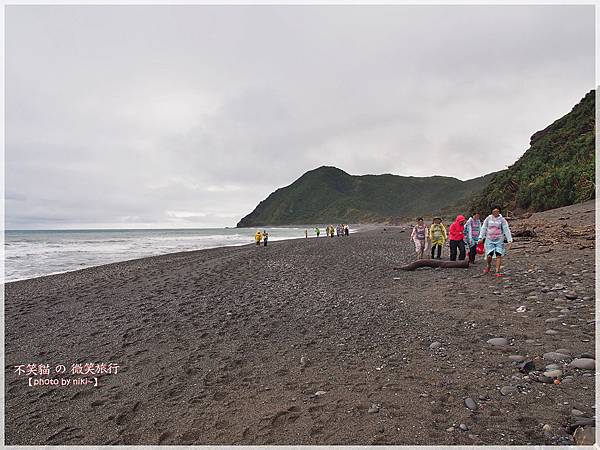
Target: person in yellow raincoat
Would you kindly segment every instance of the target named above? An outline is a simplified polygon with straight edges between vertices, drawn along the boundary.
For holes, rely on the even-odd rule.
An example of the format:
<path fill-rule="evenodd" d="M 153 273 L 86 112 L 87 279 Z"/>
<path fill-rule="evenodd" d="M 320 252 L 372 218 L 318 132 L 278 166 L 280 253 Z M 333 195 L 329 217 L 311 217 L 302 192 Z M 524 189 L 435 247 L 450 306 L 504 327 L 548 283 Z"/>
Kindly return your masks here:
<path fill-rule="evenodd" d="M 257 230 L 255 236 L 256 245 L 259 246 L 261 242 L 262 238 L 262 234 L 260 230 Z"/>
<path fill-rule="evenodd" d="M 434 253 L 437 247 L 437 259 L 441 259 L 441 252 L 444 245 L 447 239 L 447 232 L 445 227 L 442 223 L 441 218 L 435 217 L 432 224 L 430 228 L 431 250 L 431 258 L 434 259 Z"/>

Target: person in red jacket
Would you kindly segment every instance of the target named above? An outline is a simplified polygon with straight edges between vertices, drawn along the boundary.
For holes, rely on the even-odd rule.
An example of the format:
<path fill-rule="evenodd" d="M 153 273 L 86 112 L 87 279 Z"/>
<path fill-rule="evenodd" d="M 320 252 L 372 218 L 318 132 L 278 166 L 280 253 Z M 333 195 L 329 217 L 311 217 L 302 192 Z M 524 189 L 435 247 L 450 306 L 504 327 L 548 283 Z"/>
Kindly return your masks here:
<path fill-rule="evenodd" d="M 464 215 L 458 215 L 455 221 L 450 225 L 449 229 L 450 257 L 451 261 L 456 261 L 457 253 L 457 248 L 459 251 L 459 260 L 464 260 L 466 256 L 465 244 L 464 239 L 464 226 L 466 221 Z"/>

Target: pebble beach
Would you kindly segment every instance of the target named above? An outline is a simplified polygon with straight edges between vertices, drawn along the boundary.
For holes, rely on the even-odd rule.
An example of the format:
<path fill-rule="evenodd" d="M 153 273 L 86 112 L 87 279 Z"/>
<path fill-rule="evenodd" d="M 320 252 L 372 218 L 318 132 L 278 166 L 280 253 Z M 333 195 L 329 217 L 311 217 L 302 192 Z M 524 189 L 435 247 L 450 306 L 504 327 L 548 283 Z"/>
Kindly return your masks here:
<path fill-rule="evenodd" d="M 516 240 L 504 263 L 505 276 L 482 275 L 483 259 L 466 269 L 419 269 L 409 273 L 393 269 L 414 260 L 409 226 L 377 227 L 350 236 L 270 242 L 267 247 L 251 245 L 167 254 L 5 284 L 5 373 L 6 417 L 5 440 L 6 445 L 265 444 L 294 445 L 531 445 L 589 443 L 595 419 L 595 262 L 594 201 L 510 221 Z M 15 368 L 32 364 L 66 367 L 66 374 L 27 375 Z M 119 367 L 113 372 L 71 374 L 72 364 L 100 363 Z M 95 384 L 29 385 L 29 379 L 93 379 Z"/>

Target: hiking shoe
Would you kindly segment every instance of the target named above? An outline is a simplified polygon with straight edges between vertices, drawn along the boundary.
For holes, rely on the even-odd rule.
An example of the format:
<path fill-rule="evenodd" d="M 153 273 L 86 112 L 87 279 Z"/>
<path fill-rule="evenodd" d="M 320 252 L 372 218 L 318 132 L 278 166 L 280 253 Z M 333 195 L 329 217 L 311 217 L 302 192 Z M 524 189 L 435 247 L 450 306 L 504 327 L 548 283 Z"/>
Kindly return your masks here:
<path fill-rule="evenodd" d="M 503 277 L 504 275 L 503 273 L 499 273 L 499 272 L 494 275 L 497 277 Z"/>

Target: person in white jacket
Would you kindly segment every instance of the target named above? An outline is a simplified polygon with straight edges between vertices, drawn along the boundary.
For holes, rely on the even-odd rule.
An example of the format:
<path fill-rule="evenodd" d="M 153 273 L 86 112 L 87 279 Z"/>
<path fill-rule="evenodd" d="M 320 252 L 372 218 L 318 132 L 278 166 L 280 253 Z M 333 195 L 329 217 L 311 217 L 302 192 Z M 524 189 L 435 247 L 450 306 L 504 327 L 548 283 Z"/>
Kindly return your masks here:
<path fill-rule="evenodd" d="M 504 243 L 506 237 L 509 251 L 511 249 L 513 240 L 507 220 L 500 214 L 501 210 L 499 206 L 495 206 L 492 211 L 492 214 L 487 217 L 483 222 L 479 236 L 478 243 L 485 241 L 485 254 L 487 258 L 487 266 L 484 270 L 484 273 L 489 273 L 493 256 L 496 255 L 496 276 L 502 276 L 500 270 L 503 256 L 507 253 Z"/>
<path fill-rule="evenodd" d="M 413 229 L 411 234 L 411 238 L 415 244 L 415 248 L 417 259 L 423 259 L 423 254 L 427 247 L 427 242 L 430 238 L 428 226 L 425 226 L 423 218 L 419 217 L 417 220 L 417 225 Z"/>

